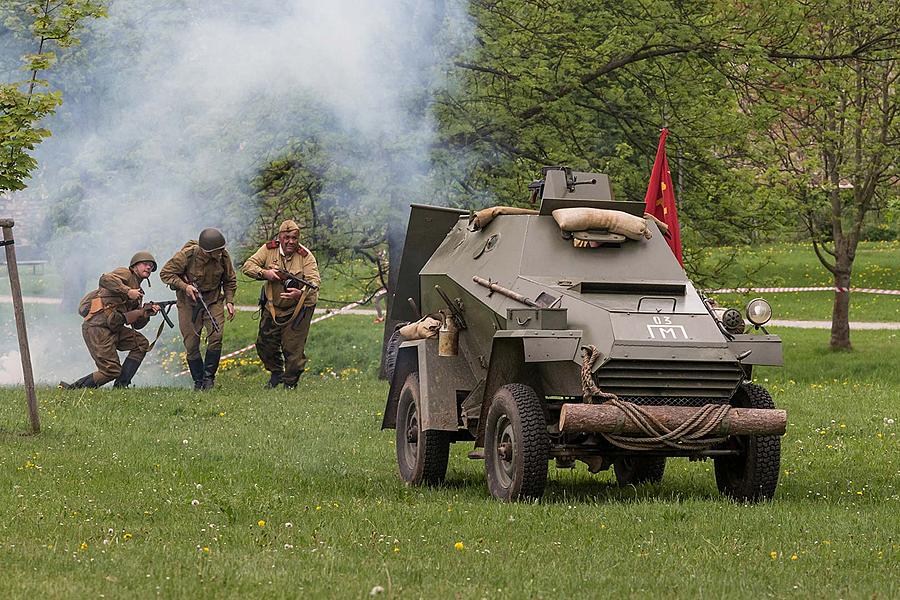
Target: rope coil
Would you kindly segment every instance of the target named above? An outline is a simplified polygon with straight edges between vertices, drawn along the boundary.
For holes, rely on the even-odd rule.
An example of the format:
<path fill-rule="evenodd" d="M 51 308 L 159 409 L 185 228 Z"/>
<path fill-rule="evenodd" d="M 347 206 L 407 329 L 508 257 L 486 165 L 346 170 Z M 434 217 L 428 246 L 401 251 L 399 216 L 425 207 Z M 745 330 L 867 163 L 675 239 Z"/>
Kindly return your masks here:
<path fill-rule="evenodd" d="M 640 437 L 603 433 L 603 437 L 613 445 L 628 450 L 651 450 L 672 448 L 682 450 L 701 450 L 725 441 L 726 437 L 705 437 L 711 432 L 716 430 L 728 414 L 731 408 L 728 404 L 707 404 L 702 407 L 690 418 L 674 429 L 669 429 L 640 406 L 634 403 L 620 400 L 615 394 L 604 392 L 594 382 L 592 372 L 593 366 L 602 355 L 594 345 L 581 347 L 583 360 L 581 375 L 584 402 L 591 405 L 596 397 L 603 398 L 604 403 L 618 408 L 637 425 L 644 435 Z"/>

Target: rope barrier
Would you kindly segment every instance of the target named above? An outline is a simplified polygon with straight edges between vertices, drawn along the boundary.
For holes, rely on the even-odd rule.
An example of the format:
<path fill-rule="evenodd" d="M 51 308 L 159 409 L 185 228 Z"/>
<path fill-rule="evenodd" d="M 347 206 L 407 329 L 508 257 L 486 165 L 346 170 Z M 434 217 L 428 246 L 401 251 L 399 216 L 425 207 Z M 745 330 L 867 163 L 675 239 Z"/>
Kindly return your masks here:
<path fill-rule="evenodd" d="M 368 298 L 351 303 L 341 308 L 316 318 L 311 321 L 311 325 L 327 319 L 346 312 L 381 296 L 387 291 L 383 288 L 373 294 Z M 255 348 L 255 343 L 227 354 L 220 357 L 220 361 L 245 353 Z M 177 377 L 189 374 L 190 370 L 184 370 L 174 375 Z"/>
<path fill-rule="evenodd" d="M 714 294 L 737 293 L 741 294 L 753 292 L 758 293 L 804 292 L 825 291 L 832 291 L 840 293 L 852 292 L 885 295 L 900 295 L 900 290 L 889 290 L 869 288 L 857 288 L 855 287 L 847 288 L 835 286 L 829 287 L 757 287 L 735 288 L 726 288 L 711 290 L 704 290 L 708 294 Z"/>

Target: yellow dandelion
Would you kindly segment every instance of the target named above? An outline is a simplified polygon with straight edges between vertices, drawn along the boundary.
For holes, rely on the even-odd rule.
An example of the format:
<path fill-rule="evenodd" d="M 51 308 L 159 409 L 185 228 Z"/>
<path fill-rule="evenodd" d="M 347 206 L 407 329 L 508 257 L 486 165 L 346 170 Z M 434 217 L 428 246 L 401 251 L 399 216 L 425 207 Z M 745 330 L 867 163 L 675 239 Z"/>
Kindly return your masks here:
<path fill-rule="evenodd" d="M 266 521 L 262 519 L 260 519 L 257 523 L 257 525 L 261 528 L 265 527 L 266 523 Z"/>
<path fill-rule="evenodd" d="M 460 541 L 459 541 L 454 544 L 454 548 L 458 551 L 461 551 L 465 549 L 464 543 Z"/>
<path fill-rule="evenodd" d="M 794 561 L 798 560 L 798 555 L 796 554 L 792 554 L 790 558 L 790 560 Z"/>
<path fill-rule="evenodd" d="M 80 546 L 81 551 L 82 550 L 86 550 L 89 547 L 87 543 L 86 542 L 82 542 Z"/>
<path fill-rule="evenodd" d="M 210 551 L 209 547 L 203 547 L 202 550 L 203 552 L 208 554 Z"/>
<path fill-rule="evenodd" d="M 123 536 L 124 541 L 125 540 L 128 540 L 132 538 L 133 537 L 132 534 L 126 532 Z"/>
<path fill-rule="evenodd" d="M 770 556 L 772 560 L 776 560 L 778 556 L 778 555 L 777 551 L 771 551 L 770 554 Z"/>
<path fill-rule="evenodd" d="M 400 552 L 400 548 L 398 547 L 394 547 L 393 550 L 394 553 L 398 553 Z"/>

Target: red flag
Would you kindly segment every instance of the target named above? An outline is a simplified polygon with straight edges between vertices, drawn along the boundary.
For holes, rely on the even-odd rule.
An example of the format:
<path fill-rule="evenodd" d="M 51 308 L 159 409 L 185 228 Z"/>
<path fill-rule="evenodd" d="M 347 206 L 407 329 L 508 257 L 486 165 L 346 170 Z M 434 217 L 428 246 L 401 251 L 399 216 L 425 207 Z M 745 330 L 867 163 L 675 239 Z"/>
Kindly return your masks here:
<path fill-rule="evenodd" d="M 677 260 L 683 267 L 682 248 L 680 234 L 680 227 L 678 222 L 675 202 L 674 191 L 665 151 L 665 141 L 668 134 L 668 129 L 662 129 L 658 149 L 645 198 L 646 212 L 653 215 L 668 226 L 668 233 L 664 235 Z"/>

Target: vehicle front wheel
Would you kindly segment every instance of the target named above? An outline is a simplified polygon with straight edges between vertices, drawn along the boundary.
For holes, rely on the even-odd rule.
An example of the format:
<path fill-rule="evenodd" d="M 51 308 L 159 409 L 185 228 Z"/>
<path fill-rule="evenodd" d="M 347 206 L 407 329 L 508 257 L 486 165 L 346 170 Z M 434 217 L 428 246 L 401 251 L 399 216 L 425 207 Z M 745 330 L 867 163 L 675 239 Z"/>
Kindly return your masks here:
<path fill-rule="evenodd" d="M 485 458 L 486 478 L 491 496 L 506 501 L 541 498 L 547 479 L 550 444 L 543 407 L 534 389 L 522 384 L 509 384 L 500 388 L 495 394 L 488 412 L 485 430 Z"/>
<path fill-rule="evenodd" d="M 666 457 L 650 457 L 629 456 L 616 459 L 613 464 L 617 483 L 621 488 L 631 485 L 638 485 L 646 483 L 660 483 L 663 479 L 666 463 Z"/>
<path fill-rule="evenodd" d="M 413 485 L 437 485 L 444 481 L 447 469 L 451 439 L 448 431 L 422 430 L 420 426 L 420 393 L 418 373 L 411 373 L 407 377 L 400 392 L 396 422 L 396 452 L 400 476 L 406 482 Z"/>
<path fill-rule="evenodd" d="M 729 441 L 731 447 L 739 450 L 739 454 L 714 459 L 717 488 L 725 495 L 742 502 L 754 502 L 773 499 L 776 490 L 780 468 L 780 435 L 758 435 L 756 436 L 733 436 Z M 775 409 L 774 402 L 766 389 L 756 384 L 744 383 L 736 392 L 732 402 L 733 406 L 749 408 Z"/>

